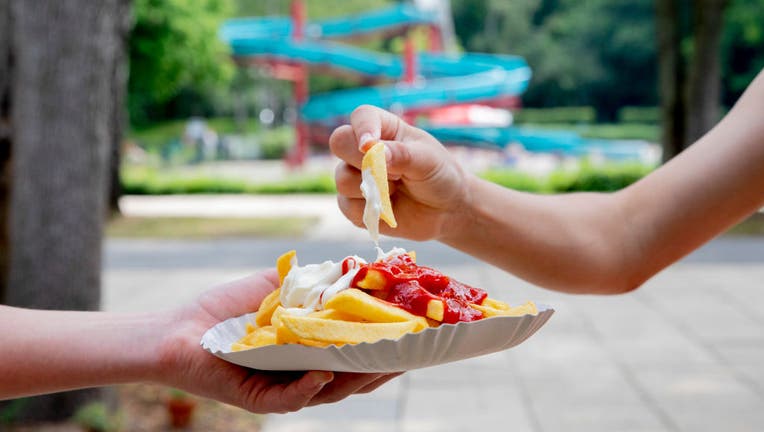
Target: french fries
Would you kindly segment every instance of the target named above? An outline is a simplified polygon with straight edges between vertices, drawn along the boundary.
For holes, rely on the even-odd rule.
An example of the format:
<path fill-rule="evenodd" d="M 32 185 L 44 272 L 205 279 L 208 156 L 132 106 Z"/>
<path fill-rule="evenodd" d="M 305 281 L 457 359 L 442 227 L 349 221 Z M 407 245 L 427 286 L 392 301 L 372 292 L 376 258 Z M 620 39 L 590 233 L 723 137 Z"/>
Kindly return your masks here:
<path fill-rule="evenodd" d="M 325 346 L 364 343 L 373 343 L 382 339 L 397 339 L 408 333 L 416 333 L 428 328 L 442 325 L 450 301 L 436 296 L 426 301 L 426 310 L 420 310 L 418 315 L 405 309 L 400 305 L 384 300 L 384 293 L 389 290 L 388 281 L 382 272 L 369 268 L 365 275 L 359 276 L 354 288 L 342 289 L 323 302 L 321 310 L 312 311 L 308 309 L 292 310 L 281 304 L 281 294 L 285 279 L 296 262 L 295 251 L 289 251 L 276 260 L 281 286 L 264 298 L 256 315 L 254 325 L 248 323 L 245 336 L 231 346 L 232 352 L 278 344 L 298 344 L 321 348 Z M 533 302 L 513 307 L 496 299 L 484 297 L 479 304 L 471 303 L 468 307 L 471 313 L 483 318 L 502 316 L 519 316 L 539 313 Z M 413 252 L 408 252 L 411 259 L 415 259 Z"/>
<path fill-rule="evenodd" d="M 362 159 L 362 170 L 369 170 L 379 191 L 381 203 L 381 209 L 380 218 L 384 221 L 392 228 L 397 228 L 397 223 L 393 211 L 389 193 L 385 152 L 383 143 L 378 142 L 366 151 Z"/>

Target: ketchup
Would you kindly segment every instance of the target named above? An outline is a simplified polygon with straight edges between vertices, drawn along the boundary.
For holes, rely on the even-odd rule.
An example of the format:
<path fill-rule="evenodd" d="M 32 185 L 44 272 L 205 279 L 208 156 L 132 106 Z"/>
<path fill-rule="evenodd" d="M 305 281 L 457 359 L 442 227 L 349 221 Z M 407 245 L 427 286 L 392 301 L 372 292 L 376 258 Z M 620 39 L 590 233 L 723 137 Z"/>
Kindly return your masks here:
<path fill-rule="evenodd" d="M 431 268 L 417 265 L 409 254 L 401 254 L 382 261 L 362 265 L 351 283 L 351 287 L 358 287 L 357 283 L 365 278 L 369 270 L 374 270 L 383 275 L 385 285 L 382 290 L 373 290 L 374 295 L 416 315 L 426 316 L 428 303 L 432 300 L 442 301 L 444 305 L 443 323 L 455 323 L 461 321 L 474 321 L 483 318 L 482 313 L 470 307 L 472 303 L 481 304 L 488 294 L 484 291 L 459 282 Z"/>

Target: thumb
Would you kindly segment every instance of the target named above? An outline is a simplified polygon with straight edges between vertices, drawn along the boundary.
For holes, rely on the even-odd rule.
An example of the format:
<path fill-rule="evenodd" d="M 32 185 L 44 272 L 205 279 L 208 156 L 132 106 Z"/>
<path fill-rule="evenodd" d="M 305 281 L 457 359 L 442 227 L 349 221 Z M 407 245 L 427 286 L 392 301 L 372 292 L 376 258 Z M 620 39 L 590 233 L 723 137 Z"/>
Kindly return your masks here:
<path fill-rule="evenodd" d="M 411 181 L 424 181 L 435 177 L 438 172 L 444 170 L 449 164 L 451 156 L 445 148 L 437 142 L 433 143 L 420 140 L 410 140 L 406 141 L 385 141 L 385 150 L 388 167 L 388 175 L 393 178 L 404 178 Z"/>

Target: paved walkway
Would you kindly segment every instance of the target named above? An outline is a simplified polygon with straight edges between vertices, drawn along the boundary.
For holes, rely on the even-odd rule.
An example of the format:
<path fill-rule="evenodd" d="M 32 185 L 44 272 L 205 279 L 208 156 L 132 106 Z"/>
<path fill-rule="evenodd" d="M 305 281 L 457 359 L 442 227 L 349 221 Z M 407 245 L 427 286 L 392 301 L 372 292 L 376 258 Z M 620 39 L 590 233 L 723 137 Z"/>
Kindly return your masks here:
<path fill-rule="evenodd" d="M 335 195 L 326 194 L 286 195 L 226 195 L 127 196 L 120 199 L 120 206 L 125 216 L 150 217 L 186 216 L 191 217 L 266 217 L 295 216 L 318 217 L 320 222 L 309 235 L 311 239 L 364 239 L 369 237 L 365 231 L 355 227 L 346 220 L 337 206 Z"/>
<path fill-rule="evenodd" d="M 372 394 L 355 396 L 337 404 L 312 408 L 294 414 L 268 416 L 264 432 L 361 431 L 531 431 L 760 431 L 764 425 L 764 326 L 764 243 L 762 239 L 720 239 L 654 278 L 634 294 L 614 297 L 572 296 L 539 289 L 491 267 L 434 243 L 395 242 L 420 251 L 419 258 L 468 283 L 485 288 L 495 297 L 515 303 L 530 299 L 553 306 L 557 311 L 548 324 L 524 344 L 505 352 L 432 368 L 409 372 Z M 347 222 L 341 229 L 325 228 L 316 237 L 303 242 L 249 239 L 206 242 L 109 240 L 106 246 L 104 308 L 125 311 L 164 308 L 191 299 L 207 287 L 270 265 L 274 257 L 287 247 L 294 247 L 308 260 L 356 251 L 364 255 L 372 255 L 365 235 L 347 235 Z M 333 202 L 333 197 L 304 197 L 290 204 L 274 197 L 277 206 L 299 212 L 319 211 Z M 224 196 L 218 202 L 205 201 L 206 212 L 213 207 L 229 216 L 249 205 L 259 208 L 263 200 L 237 201 L 228 208 Z M 128 202 L 124 209 L 130 214 L 167 211 L 170 202 Z"/>

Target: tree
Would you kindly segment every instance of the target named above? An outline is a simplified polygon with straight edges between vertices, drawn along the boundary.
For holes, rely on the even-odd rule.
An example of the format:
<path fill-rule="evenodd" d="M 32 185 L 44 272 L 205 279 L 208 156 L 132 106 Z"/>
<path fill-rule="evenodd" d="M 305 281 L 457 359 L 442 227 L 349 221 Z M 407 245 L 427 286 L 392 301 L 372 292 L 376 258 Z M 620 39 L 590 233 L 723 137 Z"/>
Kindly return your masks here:
<path fill-rule="evenodd" d="M 656 103 L 656 49 L 651 43 L 653 14 L 651 0 L 637 0 L 626 2 L 615 2 L 607 0 L 591 0 L 584 2 L 569 0 L 521 0 L 509 2 L 501 0 L 454 0 L 453 8 L 455 29 L 465 48 L 470 51 L 515 54 L 525 57 L 533 71 L 533 78 L 523 100 L 526 105 L 541 107 L 568 105 L 593 105 L 601 120 L 611 121 L 615 119 L 618 109 L 625 105 L 652 105 Z"/>
<path fill-rule="evenodd" d="M 68 0 L 64 2 L 56 0 L 36 1 L 13 0 L 0 3 L 0 87 L 3 91 L 3 121 L 9 124 L 2 135 L 4 144 L 11 149 L 9 224 L 9 267 L 1 279 L 7 282 L 3 300 L 7 305 L 47 309 L 92 310 L 100 306 L 101 236 L 106 205 L 111 117 L 113 105 L 111 80 L 119 39 L 116 31 L 120 12 L 119 0 Z M 83 401 L 98 397 L 99 391 L 88 390 L 23 400 L 21 418 L 50 419 L 67 418 Z"/>
<path fill-rule="evenodd" d="M 728 0 L 677 0 L 656 0 L 656 29 L 658 37 L 661 101 L 661 116 L 664 133 L 662 139 L 664 161 L 670 159 L 694 142 L 714 125 L 720 117 L 721 89 L 720 45 L 723 27 L 723 14 Z M 691 41 L 692 51 L 686 56 L 681 46 L 688 37 Z M 688 15 L 692 16 L 691 25 L 684 24 Z"/>
<path fill-rule="evenodd" d="M 233 6 L 230 0 L 136 0 L 134 5 L 135 23 L 130 36 L 129 45 L 130 68 L 128 92 L 130 120 L 135 124 L 143 124 L 155 118 L 177 117 L 203 113 L 201 109 L 211 94 L 221 88 L 227 89 L 233 74 L 233 68 L 225 46 L 218 36 L 218 30 L 224 19 L 232 16 Z M 172 103 L 183 97 L 183 103 Z"/>
<path fill-rule="evenodd" d="M 132 26 L 132 20 L 130 8 L 132 0 L 117 0 L 116 26 L 115 30 L 117 39 L 117 43 L 115 47 L 115 60 L 112 65 L 110 84 L 111 82 L 112 105 L 110 133 L 110 148 L 108 206 L 111 214 L 116 214 L 120 213 L 119 202 L 122 192 L 120 173 L 123 135 L 128 125 L 128 117 L 126 105 L 127 101 L 126 97 L 128 73 L 127 50 L 129 34 Z"/>
<path fill-rule="evenodd" d="M 764 68 L 764 32 L 761 27 L 764 20 L 764 0 L 736 0 L 731 2 L 725 12 L 725 19 L 724 32 L 722 38 L 722 56 L 723 105 L 731 107 L 758 73 Z"/>

